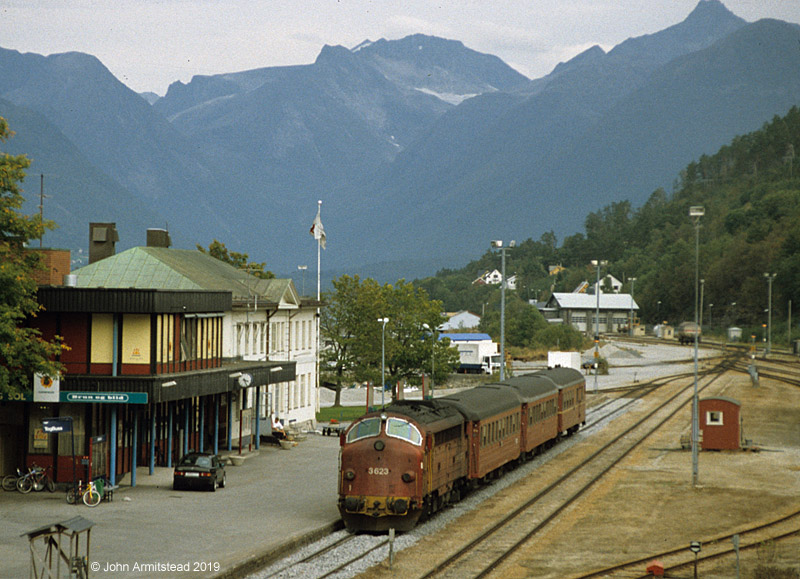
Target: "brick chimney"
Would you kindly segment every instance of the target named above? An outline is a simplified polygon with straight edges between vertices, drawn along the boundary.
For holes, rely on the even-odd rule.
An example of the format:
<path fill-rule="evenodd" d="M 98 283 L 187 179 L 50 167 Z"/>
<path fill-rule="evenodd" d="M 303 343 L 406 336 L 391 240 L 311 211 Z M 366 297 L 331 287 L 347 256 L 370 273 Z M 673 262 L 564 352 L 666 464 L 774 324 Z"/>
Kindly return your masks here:
<path fill-rule="evenodd" d="M 39 253 L 43 256 L 42 259 L 45 270 L 38 270 L 33 273 L 33 277 L 38 285 L 62 285 L 65 281 L 65 277 L 69 275 L 71 270 L 71 257 L 70 250 L 62 249 L 27 249 L 30 251 Z"/>

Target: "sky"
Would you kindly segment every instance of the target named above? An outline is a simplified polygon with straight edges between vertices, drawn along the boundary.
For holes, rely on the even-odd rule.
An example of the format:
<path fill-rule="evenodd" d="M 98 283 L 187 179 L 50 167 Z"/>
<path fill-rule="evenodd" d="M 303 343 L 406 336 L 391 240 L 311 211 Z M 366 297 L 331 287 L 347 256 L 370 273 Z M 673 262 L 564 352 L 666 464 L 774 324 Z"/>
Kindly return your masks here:
<path fill-rule="evenodd" d="M 700 0 L 434 0 L 0 0 L 0 47 L 45 55 L 74 51 L 95 55 L 120 81 L 137 92 L 152 91 L 162 96 L 173 81 L 189 82 L 194 75 L 211 75 L 265 67 L 313 63 L 324 45 L 340 45 L 351 48 L 365 40 L 396 39 L 419 33 L 457 40 L 474 50 L 495 55 L 530 79 L 547 75 L 556 65 L 597 44 L 607 50 L 630 37 L 654 33 L 684 20 Z M 800 0 L 722 0 L 726 8 L 749 22 L 768 17 L 800 24 Z"/>

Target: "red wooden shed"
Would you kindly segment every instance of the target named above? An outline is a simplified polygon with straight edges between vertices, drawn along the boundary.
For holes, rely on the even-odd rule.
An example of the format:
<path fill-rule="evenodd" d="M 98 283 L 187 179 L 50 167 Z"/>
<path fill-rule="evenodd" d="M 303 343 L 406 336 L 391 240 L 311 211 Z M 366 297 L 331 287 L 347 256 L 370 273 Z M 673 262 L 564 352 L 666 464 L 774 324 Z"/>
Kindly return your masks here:
<path fill-rule="evenodd" d="M 702 438 L 701 449 L 706 450 L 734 450 L 740 448 L 740 403 L 734 399 L 723 397 L 710 397 L 699 400 L 699 426 L 702 432 Z"/>

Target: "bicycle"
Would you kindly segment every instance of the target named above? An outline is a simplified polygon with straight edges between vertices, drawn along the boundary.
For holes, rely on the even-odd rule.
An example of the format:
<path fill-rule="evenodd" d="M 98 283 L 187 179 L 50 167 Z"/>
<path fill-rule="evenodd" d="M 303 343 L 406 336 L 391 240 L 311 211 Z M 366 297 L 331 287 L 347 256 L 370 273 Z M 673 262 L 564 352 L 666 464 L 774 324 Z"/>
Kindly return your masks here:
<path fill-rule="evenodd" d="M 38 492 L 47 489 L 49 493 L 55 492 L 56 488 L 54 480 L 46 473 L 50 468 L 49 466 L 45 468 L 37 467 L 33 475 L 33 490 Z"/>
<path fill-rule="evenodd" d="M 17 480 L 23 475 L 18 467 L 15 474 L 6 475 L 2 480 L 2 486 L 4 491 L 12 491 L 16 490 Z"/>
<path fill-rule="evenodd" d="M 29 471 L 17 479 L 16 484 L 17 490 L 24 494 L 26 494 L 33 490 L 42 491 L 47 485 L 46 479 L 50 480 L 46 475 L 44 468 L 40 467 L 34 463 L 28 470 Z M 55 489 L 54 483 L 50 481 L 50 485 L 52 485 L 52 493 Z"/>
<path fill-rule="evenodd" d="M 101 502 L 104 492 L 104 479 L 100 478 L 83 485 L 80 480 L 78 485 L 67 490 L 66 498 L 67 504 L 75 504 L 77 501 L 77 497 L 80 497 L 84 504 L 90 507 L 95 507 Z"/>

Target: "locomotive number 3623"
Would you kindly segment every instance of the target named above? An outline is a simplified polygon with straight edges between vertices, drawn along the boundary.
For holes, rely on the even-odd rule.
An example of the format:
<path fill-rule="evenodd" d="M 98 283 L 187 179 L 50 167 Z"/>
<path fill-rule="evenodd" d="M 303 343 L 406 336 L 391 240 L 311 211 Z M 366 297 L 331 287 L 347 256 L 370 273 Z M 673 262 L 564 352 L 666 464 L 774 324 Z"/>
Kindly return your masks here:
<path fill-rule="evenodd" d="M 389 473 L 389 469 L 385 467 L 369 467 L 368 472 L 369 475 L 388 475 Z"/>

